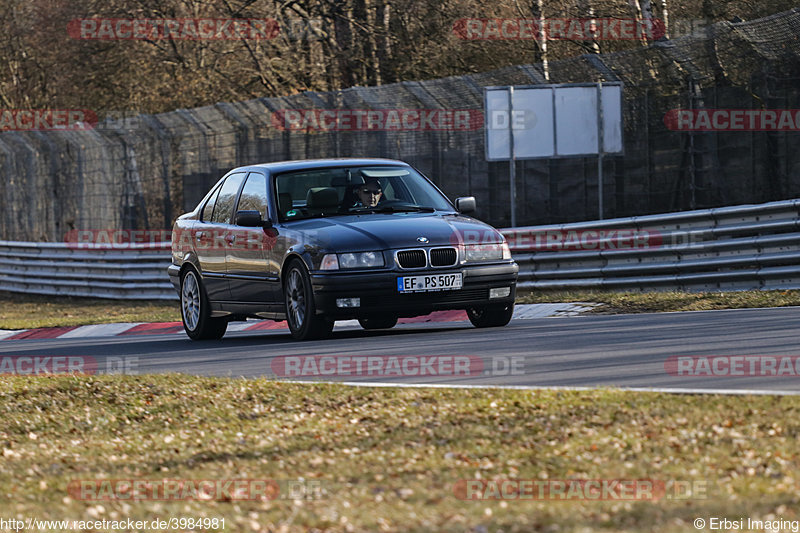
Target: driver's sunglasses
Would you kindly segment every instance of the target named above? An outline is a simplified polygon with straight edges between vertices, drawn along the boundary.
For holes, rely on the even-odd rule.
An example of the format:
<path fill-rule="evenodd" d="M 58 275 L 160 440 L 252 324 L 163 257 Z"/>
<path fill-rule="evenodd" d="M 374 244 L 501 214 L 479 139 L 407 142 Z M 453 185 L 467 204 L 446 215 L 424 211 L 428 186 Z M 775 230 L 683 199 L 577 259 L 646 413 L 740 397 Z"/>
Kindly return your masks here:
<path fill-rule="evenodd" d="M 366 194 L 378 195 L 382 193 L 382 189 L 378 188 L 379 189 L 362 188 L 360 191 L 361 193 Z"/>

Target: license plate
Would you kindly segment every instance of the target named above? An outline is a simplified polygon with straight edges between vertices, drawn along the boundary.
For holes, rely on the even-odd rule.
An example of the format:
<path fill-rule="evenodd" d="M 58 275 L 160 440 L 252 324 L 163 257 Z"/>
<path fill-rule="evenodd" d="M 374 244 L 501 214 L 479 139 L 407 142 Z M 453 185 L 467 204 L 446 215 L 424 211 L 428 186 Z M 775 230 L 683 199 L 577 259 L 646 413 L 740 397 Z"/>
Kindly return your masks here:
<path fill-rule="evenodd" d="M 450 273 L 448 274 L 437 274 L 397 277 L 397 287 L 399 292 L 425 292 L 462 289 L 462 273 Z"/>

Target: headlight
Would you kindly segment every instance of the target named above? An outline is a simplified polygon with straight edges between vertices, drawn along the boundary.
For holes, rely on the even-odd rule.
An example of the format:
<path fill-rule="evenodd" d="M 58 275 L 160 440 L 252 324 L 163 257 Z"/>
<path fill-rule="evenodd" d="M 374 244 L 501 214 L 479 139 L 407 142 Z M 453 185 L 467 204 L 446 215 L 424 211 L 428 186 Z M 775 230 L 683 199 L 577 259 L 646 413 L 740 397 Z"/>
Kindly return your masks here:
<path fill-rule="evenodd" d="M 500 260 L 510 258 L 510 251 L 506 243 L 499 243 L 495 244 L 473 244 L 465 245 L 465 258 L 467 262 L 475 262 Z"/>
<path fill-rule="evenodd" d="M 323 258 L 321 268 L 323 270 L 353 269 L 358 268 L 372 268 L 384 266 L 384 261 L 383 254 L 378 251 L 336 254 L 326 254 Z"/>

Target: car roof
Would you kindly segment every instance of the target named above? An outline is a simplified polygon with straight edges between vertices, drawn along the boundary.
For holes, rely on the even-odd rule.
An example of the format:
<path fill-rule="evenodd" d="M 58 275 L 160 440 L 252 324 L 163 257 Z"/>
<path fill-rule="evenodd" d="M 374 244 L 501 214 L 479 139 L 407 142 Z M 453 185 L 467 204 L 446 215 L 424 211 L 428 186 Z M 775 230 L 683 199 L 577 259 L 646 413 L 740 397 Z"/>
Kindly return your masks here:
<path fill-rule="evenodd" d="M 266 170 L 270 173 L 278 173 L 288 171 L 313 169 L 358 166 L 381 165 L 388 165 L 410 167 L 408 163 L 396 160 L 375 158 L 332 158 L 328 159 L 320 159 L 298 160 L 264 163 L 240 167 L 232 171 Z"/>

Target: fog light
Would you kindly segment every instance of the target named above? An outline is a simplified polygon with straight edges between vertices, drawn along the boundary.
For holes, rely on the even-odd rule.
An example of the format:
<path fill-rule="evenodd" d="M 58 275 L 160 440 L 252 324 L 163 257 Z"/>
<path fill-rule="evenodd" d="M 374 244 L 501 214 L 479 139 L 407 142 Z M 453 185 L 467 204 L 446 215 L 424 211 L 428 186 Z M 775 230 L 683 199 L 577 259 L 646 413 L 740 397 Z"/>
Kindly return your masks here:
<path fill-rule="evenodd" d="M 510 287 L 504 287 L 502 288 L 494 288 L 490 289 L 489 298 L 499 298 L 508 297 L 510 294 Z"/>
<path fill-rule="evenodd" d="M 356 307 L 360 307 L 360 298 L 337 298 L 336 303 L 337 307 L 343 308 Z"/>

